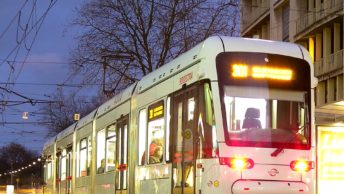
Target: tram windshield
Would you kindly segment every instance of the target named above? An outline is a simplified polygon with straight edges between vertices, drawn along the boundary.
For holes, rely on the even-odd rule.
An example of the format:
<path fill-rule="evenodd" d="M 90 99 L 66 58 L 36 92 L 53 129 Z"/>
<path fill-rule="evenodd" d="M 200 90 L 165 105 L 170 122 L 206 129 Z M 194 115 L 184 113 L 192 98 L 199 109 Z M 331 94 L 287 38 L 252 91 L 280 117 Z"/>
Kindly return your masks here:
<path fill-rule="evenodd" d="M 241 52 L 233 52 L 229 53 L 222 53 L 218 55 L 216 60 L 219 86 L 220 86 L 221 106 L 226 143 L 231 146 L 242 146 L 274 148 L 309 149 L 310 145 L 310 67 L 306 61 L 296 58 L 274 54 Z"/>
<path fill-rule="evenodd" d="M 307 93 L 305 92 L 270 90 L 258 88 L 225 87 L 224 105 L 225 105 L 228 141 L 231 145 L 244 146 L 271 147 L 278 147 L 282 146 L 292 148 L 305 148 L 309 143 L 309 126 L 307 111 L 308 113 L 307 98 Z"/>

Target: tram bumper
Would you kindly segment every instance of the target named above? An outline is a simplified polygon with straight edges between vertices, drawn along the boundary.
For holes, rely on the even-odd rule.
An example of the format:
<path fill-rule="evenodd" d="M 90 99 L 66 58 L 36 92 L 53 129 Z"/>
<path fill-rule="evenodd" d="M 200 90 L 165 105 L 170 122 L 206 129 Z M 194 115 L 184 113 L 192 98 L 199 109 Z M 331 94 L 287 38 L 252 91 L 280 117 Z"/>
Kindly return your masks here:
<path fill-rule="evenodd" d="M 235 182 L 232 186 L 232 194 L 310 194 L 309 189 L 307 185 L 305 183 L 301 182 L 268 181 L 252 180 L 240 180 Z"/>

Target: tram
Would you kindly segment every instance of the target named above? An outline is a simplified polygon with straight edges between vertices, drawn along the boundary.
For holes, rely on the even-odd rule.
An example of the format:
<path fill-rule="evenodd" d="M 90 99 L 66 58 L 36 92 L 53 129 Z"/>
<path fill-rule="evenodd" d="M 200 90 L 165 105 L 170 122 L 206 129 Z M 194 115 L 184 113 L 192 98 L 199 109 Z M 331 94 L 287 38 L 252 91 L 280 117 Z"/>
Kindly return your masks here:
<path fill-rule="evenodd" d="M 42 154 L 45 158 L 44 173 L 45 186 L 44 193 L 63 194 L 75 193 L 158 194 L 206 194 L 210 193 L 253 194 L 308 194 L 315 193 L 315 182 L 316 170 L 314 116 L 314 92 L 317 82 L 308 52 L 302 47 L 296 44 L 254 39 L 214 36 L 205 40 L 190 50 L 146 76 L 117 95 L 45 143 Z"/>

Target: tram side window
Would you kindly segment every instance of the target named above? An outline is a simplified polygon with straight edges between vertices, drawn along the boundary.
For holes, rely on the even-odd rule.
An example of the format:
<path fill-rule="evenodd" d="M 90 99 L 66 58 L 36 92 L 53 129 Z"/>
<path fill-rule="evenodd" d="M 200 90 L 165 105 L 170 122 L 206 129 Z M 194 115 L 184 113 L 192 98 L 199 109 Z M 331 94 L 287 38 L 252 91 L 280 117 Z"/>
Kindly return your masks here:
<path fill-rule="evenodd" d="M 146 136 L 147 118 L 147 111 L 146 109 L 142 109 L 139 113 L 139 131 L 138 154 L 139 152 L 138 159 L 138 164 L 143 165 L 145 164 L 146 158 L 146 154 L 145 150 L 146 146 Z"/>
<path fill-rule="evenodd" d="M 62 152 L 61 161 L 61 172 L 60 177 L 61 175 L 61 180 L 65 180 L 66 178 L 66 169 L 67 171 L 66 167 L 67 169 L 66 164 L 66 150 L 65 148 Z"/>
<path fill-rule="evenodd" d="M 105 140 L 106 134 L 106 130 L 105 128 L 99 131 L 98 130 L 97 137 L 97 172 L 98 174 L 106 172 L 105 171 L 105 148 L 106 144 Z"/>
<path fill-rule="evenodd" d="M 56 154 L 56 164 L 55 168 L 56 172 L 56 179 L 59 180 L 60 180 L 61 176 L 60 167 L 61 169 L 61 151 L 58 151 Z"/>
<path fill-rule="evenodd" d="M 159 163 L 163 161 L 164 145 L 163 146 L 164 134 L 164 126 L 165 122 L 164 115 L 164 101 L 162 100 L 148 107 L 148 132 L 149 154 L 149 158 L 148 163 L 150 164 Z"/>
<path fill-rule="evenodd" d="M 116 125 L 110 125 L 107 129 L 106 147 L 106 171 L 114 171 L 115 169 L 115 165 L 116 147 Z"/>
<path fill-rule="evenodd" d="M 51 156 L 48 156 L 47 159 L 45 166 L 44 164 L 45 172 L 45 181 L 46 181 L 52 178 L 52 167 Z"/>
<path fill-rule="evenodd" d="M 76 177 L 80 177 L 80 171 L 79 173 L 80 165 L 80 159 L 79 161 L 80 155 L 80 141 L 78 141 L 77 143 L 77 147 L 76 151 L 77 149 L 76 159 L 75 157 L 76 163 L 76 170 L 77 168 L 76 173 Z"/>
<path fill-rule="evenodd" d="M 108 127 L 101 130 L 97 133 L 97 173 L 99 174 L 110 171 L 114 171 L 116 166 L 116 158 L 115 160 L 116 152 L 116 144 L 117 140 L 116 131 L 116 126 L 117 125 L 113 124 L 109 126 Z"/>
<path fill-rule="evenodd" d="M 80 156 L 79 175 L 82 177 L 89 175 L 87 173 L 87 152 L 88 154 L 87 149 L 87 138 L 85 138 L 80 141 Z"/>
<path fill-rule="evenodd" d="M 88 139 L 87 159 L 87 176 L 91 175 L 90 174 L 91 165 L 91 161 L 92 153 L 91 155 L 92 149 L 92 140 L 90 135 L 87 139 Z"/>
<path fill-rule="evenodd" d="M 52 177 L 52 163 L 50 160 L 47 164 L 47 180 L 51 179 Z"/>
<path fill-rule="evenodd" d="M 217 140 L 216 134 L 215 121 L 213 107 L 213 102 L 211 89 L 209 83 L 204 84 L 204 90 L 203 101 L 201 109 L 200 117 L 198 119 L 198 133 L 200 137 L 200 143 L 199 145 L 200 147 L 198 155 L 198 158 L 211 158 L 216 156 Z"/>

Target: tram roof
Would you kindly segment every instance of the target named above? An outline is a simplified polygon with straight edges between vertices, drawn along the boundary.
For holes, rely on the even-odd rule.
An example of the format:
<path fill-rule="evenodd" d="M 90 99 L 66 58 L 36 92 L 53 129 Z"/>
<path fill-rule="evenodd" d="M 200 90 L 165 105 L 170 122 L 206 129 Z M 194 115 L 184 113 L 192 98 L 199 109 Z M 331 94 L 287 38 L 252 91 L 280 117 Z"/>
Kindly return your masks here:
<path fill-rule="evenodd" d="M 207 39 L 198 44 L 194 47 L 186 52 L 180 55 L 176 58 L 169 62 L 165 64 L 161 67 L 143 77 L 138 83 L 137 87 L 138 92 L 140 93 L 163 81 L 176 74 L 184 69 L 185 69 L 196 62 L 201 60 L 201 56 L 200 58 L 199 54 L 201 51 L 205 41 L 211 41 L 209 40 L 215 41 L 212 39 L 217 39 L 220 47 L 221 45 L 220 38 L 216 37 L 211 37 Z"/>
<path fill-rule="evenodd" d="M 76 130 L 78 130 L 88 124 L 93 121 L 95 114 L 97 110 L 97 109 L 93 110 L 92 112 L 85 116 L 80 119 L 77 123 Z"/>
<path fill-rule="evenodd" d="M 68 136 L 74 132 L 75 128 L 75 127 L 77 123 L 74 123 L 71 125 L 70 126 L 59 133 L 57 134 L 56 141 L 58 141 L 66 137 L 67 136 Z"/>
<path fill-rule="evenodd" d="M 134 83 L 127 88 L 122 91 L 103 104 L 99 107 L 97 113 L 96 112 L 96 117 L 99 117 L 123 103 L 131 98 L 131 96 L 136 85 L 136 83 Z"/>
<path fill-rule="evenodd" d="M 261 52 L 289 56 L 303 59 L 303 54 L 302 54 L 300 46 L 294 43 L 267 40 L 257 39 L 246 38 L 230 37 L 222 36 L 221 38 L 223 41 L 226 53 L 227 52 L 236 52 L 234 51 L 243 52 Z"/>
<path fill-rule="evenodd" d="M 50 138 L 44 143 L 43 148 L 43 150 L 47 150 L 46 149 L 54 144 L 56 139 L 56 136 Z"/>

